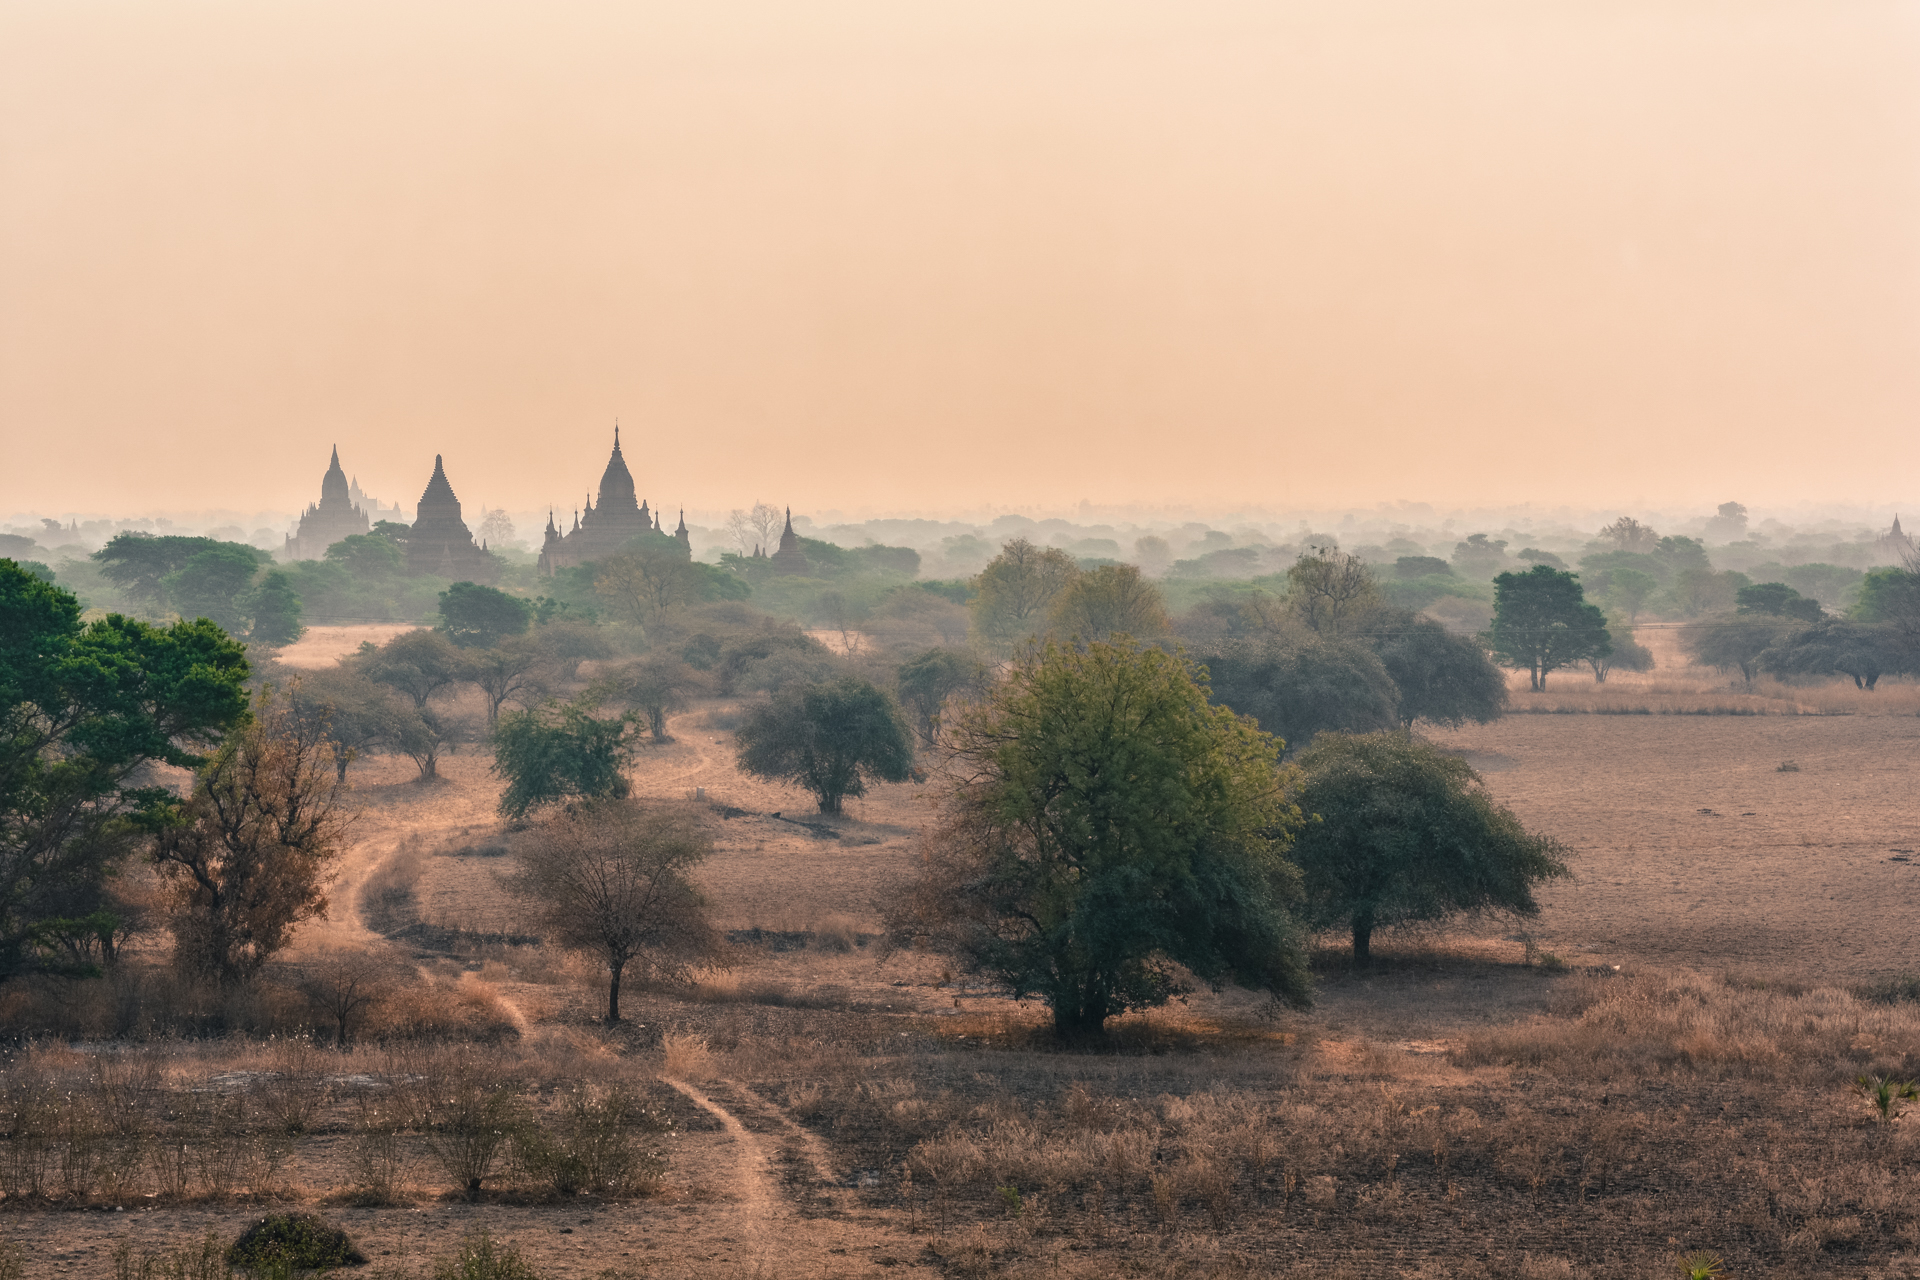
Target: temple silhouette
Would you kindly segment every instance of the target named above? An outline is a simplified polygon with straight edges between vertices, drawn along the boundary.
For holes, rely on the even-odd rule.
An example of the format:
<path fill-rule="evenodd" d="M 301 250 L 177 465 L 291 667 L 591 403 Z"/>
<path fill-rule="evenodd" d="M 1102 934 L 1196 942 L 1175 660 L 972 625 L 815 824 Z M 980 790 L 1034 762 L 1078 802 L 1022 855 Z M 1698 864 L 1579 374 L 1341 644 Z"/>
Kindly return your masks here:
<path fill-rule="evenodd" d="M 597 499 L 589 495 L 584 509 L 575 511 L 571 528 L 562 533 L 551 511 L 537 567 L 542 574 L 552 576 L 557 570 L 606 558 L 635 536 L 647 533 L 664 533 L 659 520 L 644 500 L 637 499 L 635 483 L 623 457 L 616 423 L 611 455 L 600 481 Z M 690 537 L 682 510 L 677 528 L 671 535 L 690 553 Z"/>
<path fill-rule="evenodd" d="M 434 471 L 420 500 L 415 521 L 405 543 L 409 571 L 463 581 L 490 582 L 497 572 L 493 558 L 474 539 L 461 516 L 461 505 L 446 476 L 441 455 L 436 455 Z"/>
<path fill-rule="evenodd" d="M 283 553 L 287 560 L 319 560 L 331 544 L 350 536 L 367 534 L 371 526 L 364 508 L 355 502 L 349 482 L 341 466 L 335 445 L 328 470 L 323 477 L 321 498 L 318 504 L 310 505 L 302 515 L 296 532 L 287 535 Z"/>

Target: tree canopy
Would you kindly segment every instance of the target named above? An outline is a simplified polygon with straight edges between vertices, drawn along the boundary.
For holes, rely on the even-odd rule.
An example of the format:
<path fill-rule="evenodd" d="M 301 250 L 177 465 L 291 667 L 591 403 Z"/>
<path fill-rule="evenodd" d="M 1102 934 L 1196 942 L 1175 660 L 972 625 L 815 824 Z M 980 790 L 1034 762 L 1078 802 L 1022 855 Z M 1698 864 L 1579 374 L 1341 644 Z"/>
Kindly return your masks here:
<path fill-rule="evenodd" d="M 573 799 L 623 799 L 631 789 L 625 774 L 632 756 L 629 719 L 596 717 L 589 699 L 503 714 L 493 735 L 496 758 L 491 772 L 506 779 L 498 810 L 509 818 L 520 819 L 536 808 Z"/>
<path fill-rule="evenodd" d="M 619 1023 L 622 979 L 630 968 L 641 967 L 643 977 L 656 980 L 684 976 L 692 963 L 717 959 L 724 950 L 720 937 L 707 920 L 704 900 L 687 874 L 712 852 L 712 838 L 696 814 L 688 808 L 604 800 L 548 816 L 521 842 L 517 871 L 505 880 L 510 891 L 533 906 L 547 940 L 596 957 L 609 971 L 606 1023 Z"/>
<path fill-rule="evenodd" d="M 736 735 L 740 768 L 757 777 L 792 782 L 814 795 L 821 813 L 840 814 L 844 797 L 864 795 L 869 781 L 905 782 L 910 775 L 913 757 L 912 737 L 893 699 L 871 684 L 850 676 L 832 682 L 787 686 L 749 710 Z"/>
<path fill-rule="evenodd" d="M 960 777 L 919 878 L 888 913 L 893 936 L 923 938 L 997 980 L 1014 996 L 1044 999 L 1060 1033 L 1098 1032 L 1113 1015 L 1163 1002 L 1182 989 L 1179 966 L 1210 983 L 1234 982 L 1302 1003 L 1310 986 L 1290 911 L 1298 876 L 1284 854 L 1299 813 L 1281 794 L 1275 762 L 1279 746 L 1248 719 L 1211 704 L 1199 674 L 1188 660 L 1161 650 L 1095 643 L 1078 649 L 1051 644 L 1022 657 L 985 700 L 960 714 L 951 734 Z"/>
<path fill-rule="evenodd" d="M 1054 633 L 1062 637 L 1076 636 L 1083 640 L 1103 640 L 1115 634 L 1149 638 L 1166 634 L 1171 625 L 1160 590 L 1133 565 L 1104 565 L 1079 573 L 1054 599 L 1050 612 Z"/>
<path fill-rule="evenodd" d="M 1391 676 L 1371 647 L 1361 641 L 1279 635 L 1258 640 L 1229 641 L 1204 657 L 1214 700 L 1254 720 L 1263 730 L 1279 738 L 1284 749 L 1300 749 L 1326 730 L 1365 731 L 1392 727 L 1399 722 L 1399 693 Z"/>
<path fill-rule="evenodd" d="M 1577 575 L 1538 564 L 1525 573 L 1505 572 L 1495 578 L 1495 616 L 1485 641 L 1497 662 L 1529 672 L 1531 690 L 1544 690 L 1549 672 L 1612 651 L 1603 613 L 1597 606 L 1587 604 Z"/>
<path fill-rule="evenodd" d="M 1053 602 L 1080 575 L 1075 559 L 1060 549 L 1038 546 L 1023 537 L 1008 541 L 974 581 L 975 594 L 970 606 L 976 635 L 984 646 L 996 652 L 1009 652 L 1022 641 L 1041 632 L 1049 622 Z"/>
<path fill-rule="evenodd" d="M 982 691 L 988 683 L 987 668 L 965 649 L 931 648 L 904 661 L 897 671 L 900 704 L 912 719 L 914 729 L 925 746 L 932 747 L 937 737 L 939 720 L 948 699 L 957 694 Z"/>
<path fill-rule="evenodd" d="M 1881 675 L 1906 669 L 1910 661 L 1894 626 L 1884 623 L 1867 623 L 1831 618 L 1788 634 L 1760 657 L 1762 667 L 1781 674 L 1844 674 L 1853 679 L 1857 688 L 1873 691 Z"/>
<path fill-rule="evenodd" d="M 1564 849 L 1550 838 L 1527 832 L 1513 815 L 1490 798 L 1465 762 L 1401 732 L 1361 735 L 1325 734 L 1298 757 L 1299 777 L 1289 796 L 1310 817 L 1295 842 L 1293 857 L 1304 879 L 1306 917 L 1314 926 L 1350 928 L 1356 964 L 1370 964 L 1370 941 L 1375 928 L 1485 909 L 1535 915 L 1534 885 L 1567 873 Z"/>
<path fill-rule="evenodd" d="M 440 631 L 456 646 L 462 648 L 492 648 L 505 638 L 524 634 L 532 623 L 533 607 L 530 602 L 492 587 L 469 582 L 455 582 L 439 595 Z"/>
<path fill-rule="evenodd" d="M 1402 727 L 1410 728 L 1418 719 L 1455 729 L 1469 721 L 1485 724 L 1501 717 L 1508 703 L 1505 675 L 1489 661 L 1484 650 L 1471 639 L 1453 634 L 1436 621 L 1406 613 L 1381 618 L 1368 638 L 1398 693 L 1397 714 Z"/>
<path fill-rule="evenodd" d="M 8 562 L 0 560 L 0 979 L 53 963 L 56 934 L 113 926 L 105 884 L 109 873 L 131 850 L 138 832 L 157 829 L 178 816 L 180 800 L 166 788 L 132 785 L 141 767 L 153 761 L 194 768 L 225 734 L 248 717 L 244 649 L 211 622 L 196 620 L 158 628 L 116 615 L 82 627 L 75 597 Z"/>

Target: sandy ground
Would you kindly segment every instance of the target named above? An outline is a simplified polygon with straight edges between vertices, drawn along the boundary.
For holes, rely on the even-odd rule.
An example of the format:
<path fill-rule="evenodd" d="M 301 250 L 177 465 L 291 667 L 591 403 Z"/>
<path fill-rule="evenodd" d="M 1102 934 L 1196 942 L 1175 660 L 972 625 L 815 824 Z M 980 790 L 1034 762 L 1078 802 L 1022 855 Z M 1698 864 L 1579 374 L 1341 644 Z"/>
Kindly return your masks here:
<path fill-rule="evenodd" d="M 355 625 L 307 627 L 299 640 L 279 650 L 277 659 L 285 666 L 304 669 L 318 669 L 328 667 L 357 650 L 363 642 L 384 643 L 395 636 L 420 628 L 415 624 L 362 624 Z"/>

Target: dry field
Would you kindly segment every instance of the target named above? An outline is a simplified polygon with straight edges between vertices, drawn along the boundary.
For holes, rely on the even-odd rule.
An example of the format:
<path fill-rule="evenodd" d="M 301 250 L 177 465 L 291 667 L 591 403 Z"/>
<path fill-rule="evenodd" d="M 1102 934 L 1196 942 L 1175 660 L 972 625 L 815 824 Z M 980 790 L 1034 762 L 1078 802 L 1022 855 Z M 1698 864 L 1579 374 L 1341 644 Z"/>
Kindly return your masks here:
<path fill-rule="evenodd" d="M 247 1184 L 157 1189 L 148 1165 L 121 1187 L 58 1199 L 21 1194 L 17 1158 L 0 1150 L 1 1232 L 26 1247 L 26 1276 L 105 1276 L 117 1241 L 156 1251 L 246 1226 L 262 1193 L 330 1214 L 362 1240 L 377 1276 L 420 1277 L 476 1222 L 523 1248 L 542 1276 L 1673 1276 L 1680 1252 L 1714 1250 L 1731 1276 L 1920 1276 L 1920 1118 L 1881 1125 L 1851 1089 L 1855 1075 L 1920 1075 L 1920 1005 L 1858 999 L 1851 986 L 1918 969 L 1920 863 L 1905 860 L 1919 808 L 1912 715 L 1526 715 L 1434 738 L 1481 769 L 1499 798 L 1576 849 L 1576 879 L 1554 887 L 1527 935 L 1499 920 L 1388 941 L 1376 972 L 1356 975 L 1326 951 L 1315 1010 L 1277 1015 L 1247 994 L 1200 994 L 1156 1014 L 1126 1018 L 1101 1050 L 1052 1047 L 1035 1009 L 1012 1006 L 919 953 L 878 954 L 872 899 L 910 863 L 935 787 L 885 787 L 826 822 L 797 794 L 735 772 L 723 705 L 684 712 L 635 770 L 639 793 L 713 805 L 719 850 L 701 874 L 738 961 L 686 990 L 637 993 L 615 1032 L 594 1022 L 597 983 L 580 964 L 516 941 L 515 912 L 494 881 L 505 850 L 485 755 L 463 750 L 425 787 L 404 758 L 373 758 L 354 768 L 363 815 L 328 920 L 302 939 L 306 952 L 402 932 L 424 991 L 495 1010 L 499 1042 L 468 1050 L 490 1080 L 518 1080 L 545 1115 L 573 1088 L 622 1084 L 675 1118 L 664 1177 L 631 1197 L 554 1197 L 507 1165 L 477 1203 L 461 1199 L 416 1132 L 400 1137 L 405 1167 L 389 1206 L 346 1204 L 368 1133 L 366 1103 L 453 1078 L 453 1050 L 424 1045 L 327 1053 L 214 1043 L 123 1048 L 43 1046 L 15 1057 L 5 1072 L 8 1102 L 39 1086 L 90 1107 L 126 1063 L 140 1062 L 156 1127 L 212 1096 L 244 1098 L 256 1129 L 295 1083 L 320 1101 L 269 1174 L 256 1136 Z"/>

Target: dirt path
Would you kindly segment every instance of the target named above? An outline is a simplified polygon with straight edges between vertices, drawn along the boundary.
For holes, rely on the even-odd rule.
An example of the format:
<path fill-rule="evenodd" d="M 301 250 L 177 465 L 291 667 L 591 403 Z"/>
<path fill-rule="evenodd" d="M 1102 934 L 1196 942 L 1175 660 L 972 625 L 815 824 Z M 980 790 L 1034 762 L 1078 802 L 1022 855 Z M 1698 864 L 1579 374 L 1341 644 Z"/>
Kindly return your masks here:
<path fill-rule="evenodd" d="M 737 1117 L 685 1080 L 663 1077 L 664 1082 L 680 1092 L 719 1121 L 734 1145 L 735 1156 L 729 1191 L 736 1197 L 742 1222 L 742 1233 L 749 1237 L 756 1260 L 765 1257 L 771 1250 L 770 1232 L 778 1200 L 770 1172 L 768 1154 Z"/>

